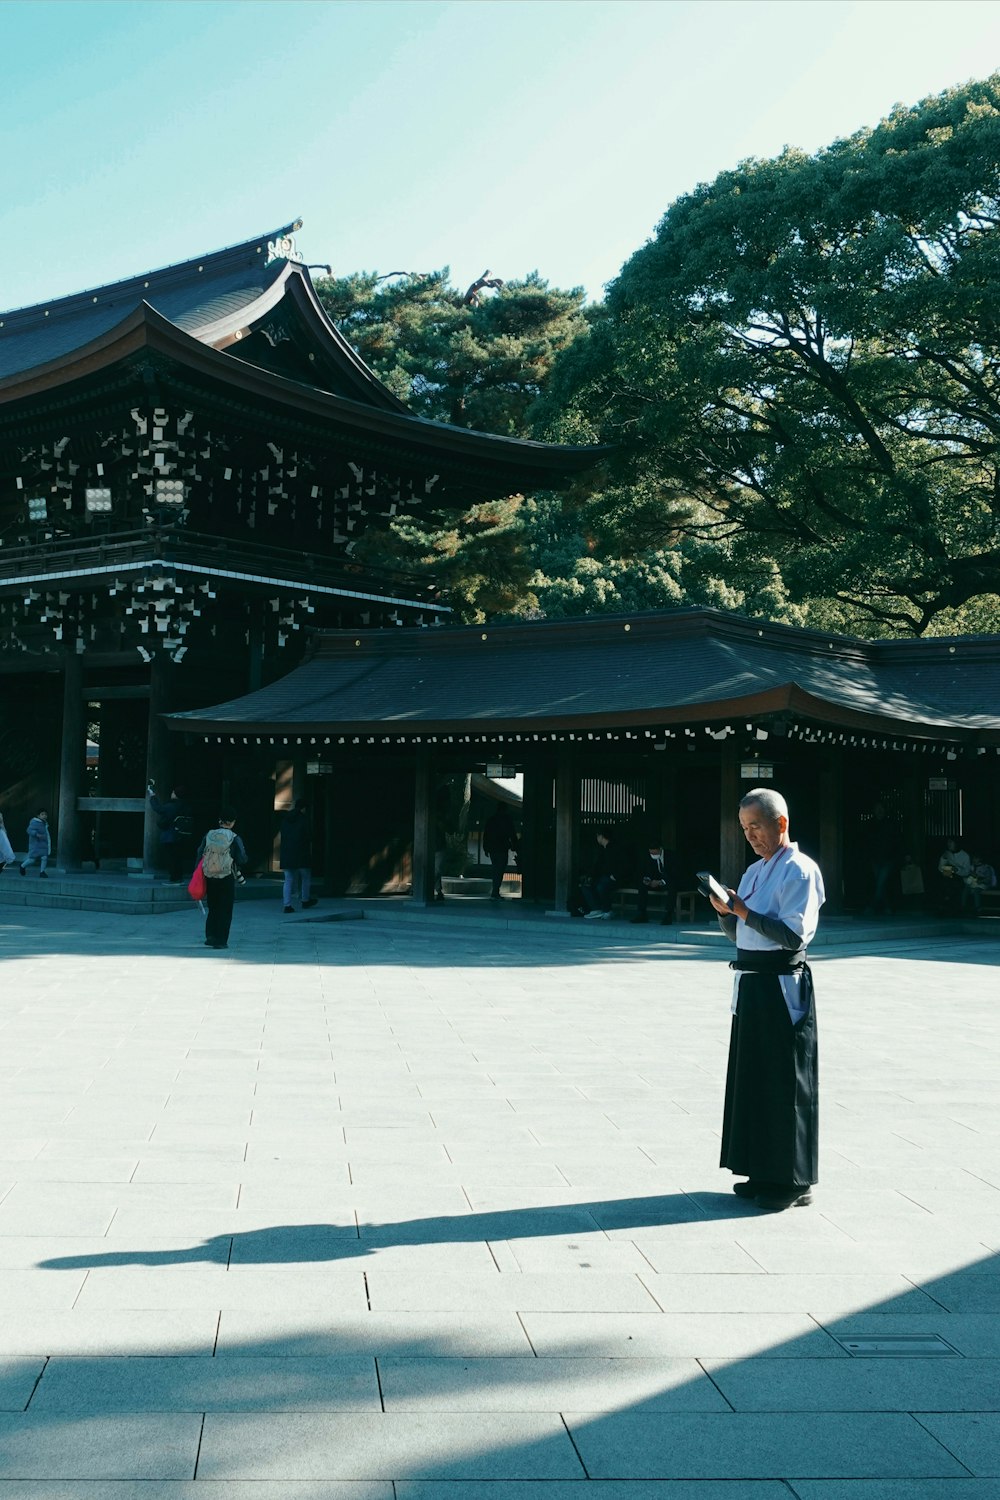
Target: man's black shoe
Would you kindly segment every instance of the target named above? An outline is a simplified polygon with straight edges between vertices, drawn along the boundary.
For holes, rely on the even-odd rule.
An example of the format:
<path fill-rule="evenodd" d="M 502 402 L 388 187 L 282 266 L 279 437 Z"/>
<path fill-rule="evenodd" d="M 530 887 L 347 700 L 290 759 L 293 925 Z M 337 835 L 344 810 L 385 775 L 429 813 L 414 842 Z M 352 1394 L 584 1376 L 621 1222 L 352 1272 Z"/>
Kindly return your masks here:
<path fill-rule="evenodd" d="M 756 1199 L 757 1207 L 766 1211 L 779 1212 L 793 1206 L 808 1206 L 812 1201 L 812 1193 L 809 1185 L 793 1184 L 789 1186 L 780 1186 L 769 1187 L 767 1191 L 759 1193 Z"/>
<path fill-rule="evenodd" d="M 733 1191 L 739 1198 L 754 1199 L 764 1191 L 768 1189 L 770 1185 L 750 1180 L 733 1183 Z"/>
<path fill-rule="evenodd" d="M 311 898 L 302 902 L 303 909 L 308 909 L 318 905 L 318 898 Z"/>
<path fill-rule="evenodd" d="M 283 907 L 283 914 L 290 914 L 294 913 L 294 907 L 291 905 L 287 905 Z"/>
<path fill-rule="evenodd" d="M 43 870 L 44 871 L 40 871 L 40 878 L 48 878 L 47 872 Z"/>
<path fill-rule="evenodd" d="M 26 876 L 26 870 L 24 865 L 19 865 L 19 872 L 22 877 Z"/>

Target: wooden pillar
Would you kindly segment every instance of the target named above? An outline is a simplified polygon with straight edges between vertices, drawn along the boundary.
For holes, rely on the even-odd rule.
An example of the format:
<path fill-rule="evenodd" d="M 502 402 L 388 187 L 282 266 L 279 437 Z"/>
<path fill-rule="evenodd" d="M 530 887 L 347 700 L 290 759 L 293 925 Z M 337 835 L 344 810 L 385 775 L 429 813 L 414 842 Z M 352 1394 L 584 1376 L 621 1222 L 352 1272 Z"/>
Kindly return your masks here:
<path fill-rule="evenodd" d="M 524 773 L 520 819 L 520 834 L 518 854 L 518 867 L 521 874 L 521 899 L 536 899 L 539 891 L 538 869 L 539 861 L 539 833 L 538 829 L 541 773 L 540 768 L 534 760 L 529 759 L 524 764 Z"/>
<path fill-rule="evenodd" d="M 434 895 L 435 818 L 434 797 L 434 764 L 430 747 L 420 746 L 416 751 L 411 901 L 420 906 L 431 905 Z"/>
<path fill-rule="evenodd" d="M 720 764 L 720 844 L 718 877 L 725 886 L 736 888 L 745 867 L 745 840 L 739 823 L 738 806 L 743 790 L 739 774 L 739 755 L 736 744 L 727 739 L 722 746 Z"/>
<path fill-rule="evenodd" d="M 568 912 L 574 902 L 574 875 L 579 819 L 579 801 L 576 768 L 573 752 L 569 746 L 560 745 L 557 756 L 555 784 L 555 805 L 556 837 L 554 898 L 556 912 Z"/>
<path fill-rule="evenodd" d="M 820 773 L 820 852 L 819 863 L 823 876 L 827 899 L 826 908 L 831 912 L 842 910 L 844 895 L 844 869 L 843 864 L 844 830 L 843 775 L 842 753 L 838 750 L 832 750 Z"/>
<path fill-rule="evenodd" d="M 60 771 L 56 837 L 57 868 L 62 871 L 79 870 L 81 863 L 81 832 L 78 800 L 82 794 L 86 752 L 86 707 L 83 695 L 83 657 L 74 650 L 66 654 L 64 668 Z"/>
<path fill-rule="evenodd" d="M 169 732 L 160 716 L 167 711 L 167 658 L 158 651 L 153 655 L 150 665 L 150 688 L 147 735 L 146 781 L 154 780 L 157 798 L 164 801 L 170 797 Z M 149 805 L 147 797 L 143 837 L 143 871 L 150 876 L 160 863 L 160 849 L 158 820 Z"/>

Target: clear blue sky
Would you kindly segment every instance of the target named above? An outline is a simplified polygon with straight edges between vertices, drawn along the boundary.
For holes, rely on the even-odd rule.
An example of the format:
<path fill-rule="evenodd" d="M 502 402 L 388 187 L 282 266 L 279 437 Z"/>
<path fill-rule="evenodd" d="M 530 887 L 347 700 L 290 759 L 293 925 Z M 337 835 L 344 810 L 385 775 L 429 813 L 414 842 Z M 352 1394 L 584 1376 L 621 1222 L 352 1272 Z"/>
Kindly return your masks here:
<path fill-rule="evenodd" d="M 536 268 L 554 284 L 585 286 L 593 297 L 647 237 L 673 198 L 746 156 L 772 156 L 788 143 L 811 150 L 883 117 L 889 109 L 1000 68 L 999 0 L 101 0 L 0 0 L 0 163 L 0 309 L 23 305 L 193 256 L 303 217 L 299 243 L 308 261 L 330 261 L 336 271 L 451 268 L 456 282 L 472 281 L 485 267 L 508 279 Z"/>

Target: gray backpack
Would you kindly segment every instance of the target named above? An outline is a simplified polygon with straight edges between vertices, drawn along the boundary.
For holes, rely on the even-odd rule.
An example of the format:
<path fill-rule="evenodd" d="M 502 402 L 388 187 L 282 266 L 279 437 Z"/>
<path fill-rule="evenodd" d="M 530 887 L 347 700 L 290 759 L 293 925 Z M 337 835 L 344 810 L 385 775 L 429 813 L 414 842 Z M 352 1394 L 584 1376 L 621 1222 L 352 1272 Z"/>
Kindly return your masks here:
<path fill-rule="evenodd" d="M 206 836 L 202 864 L 203 873 L 207 879 L 224 878 L 233 873 L 233 862 L 231 852 L 231 845 L 235 835 L 231 829 L 219 828 L 210 831 Z"/>

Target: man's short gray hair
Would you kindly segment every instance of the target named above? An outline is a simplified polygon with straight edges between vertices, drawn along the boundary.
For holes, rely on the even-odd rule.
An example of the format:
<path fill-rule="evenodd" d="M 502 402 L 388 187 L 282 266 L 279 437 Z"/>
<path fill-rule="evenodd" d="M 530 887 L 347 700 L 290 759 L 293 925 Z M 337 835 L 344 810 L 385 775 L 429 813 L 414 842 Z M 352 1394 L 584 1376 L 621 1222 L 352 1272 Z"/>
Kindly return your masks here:
<path fill-rule="evenodd" d="M 743 810 L 751 806 L 759 806 L 766 817 L 772 822 L 776 822 L 779 816 L 783 816 L 787 819 L 789 815 L 787 802 L 781 794 L 771 788 L 759 787 L 751 790 L 740 800 L 739 809 Z"/>

